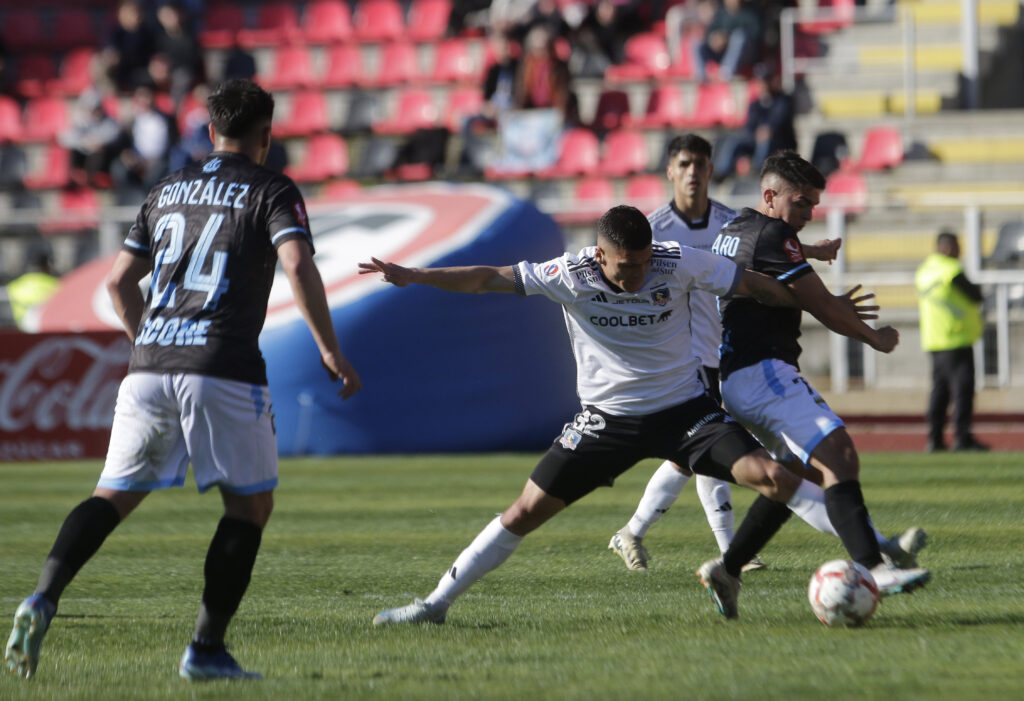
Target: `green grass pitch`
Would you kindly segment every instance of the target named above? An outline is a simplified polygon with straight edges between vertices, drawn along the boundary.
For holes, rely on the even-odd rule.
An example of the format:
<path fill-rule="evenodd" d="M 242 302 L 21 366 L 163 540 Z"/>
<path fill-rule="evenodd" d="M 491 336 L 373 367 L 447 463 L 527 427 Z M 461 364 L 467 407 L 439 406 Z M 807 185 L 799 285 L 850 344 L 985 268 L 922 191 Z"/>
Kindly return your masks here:
<path fill-rule="evenodd" d="M 507 563 L 473 587 L 450 611 L 447 624 L 373 629 L 374 613 L 427 594 L 455 557 L 487 522 L 518 495 L 537 455 L 394 456 L 283 461 L 276 505 L 246 598 L 229 632 L 229 645 L 244 666 L 264 672 L 264 681 L 189 685 L 176 678 L 176 664 L 191 633 L 199 599 L 205 550 L 220 513 L 216 495 L 197 496 L 193 488 L 155 493 L 113 534 L 68 589 L 44 646 L 37 678 L 28 682 L 6 675 L 0 677 L 0 699 L 507 699 L 957 699 L 1017 698 L 1024 685 L 1024 455 L 1006 453 L 981 455 L 862 455 L 865 492 L 875 525 L 888 534 L 914 524 L 926 528 L 931 540 L 921 559 L 933 571 L 933 582 L 916 594 L 885 599 L 866 628 L 829 630 L 815 620 L 806 599 L 807 580 L 818 564 L 843 554 L 840 544 L 793 519 L 762 554 L 770 569 L 746 575 L 738 622 L 719 618 L 693 570 L 717 553 L 692 485 L 645 541 L 653 557 L 648 573 L 629 572 L 606 547 L 610 537 L 629 517 L 656 463 L 648 460 L 530 535 Z M 66 513 L 91 491 L 100 469 L 93 463 L 0 464 L 0 597 L 6 617 L 34 587 L 38 571 Z M 734 487 L 736 513 L 743 515 L 753 493 Z"/>

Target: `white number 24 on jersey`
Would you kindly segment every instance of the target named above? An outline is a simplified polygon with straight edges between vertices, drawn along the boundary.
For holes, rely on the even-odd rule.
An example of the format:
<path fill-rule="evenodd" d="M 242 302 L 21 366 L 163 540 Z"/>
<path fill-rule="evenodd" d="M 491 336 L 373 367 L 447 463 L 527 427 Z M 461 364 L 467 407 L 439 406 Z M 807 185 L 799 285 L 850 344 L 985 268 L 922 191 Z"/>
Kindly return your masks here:
<path fill-rule="evenodd" d="M 209 217 L 192 254 L 182 283 L 183 289 L 207 293 L 204 310 L 215 309 L 221 295 L 227 292 L 229 281 L 224 278 L 228 253 L 216 250 L 210 257 L 209 249 L 224 220 L 224 214 L 214 214 Z M 153 244 L 157 245 L 166 234 L 169 242 L 156 253 L 151 284 L 151 308 L 174 307 L 177 282 L 167 281 L 160 287 L 160 270 L 175 263 L 181 258 L 186 221 L 181 213 L 167 213 L 158 220 L 153 235 Z M 210 260 L 210 273 L 203 272 L 208 256 Z"/>

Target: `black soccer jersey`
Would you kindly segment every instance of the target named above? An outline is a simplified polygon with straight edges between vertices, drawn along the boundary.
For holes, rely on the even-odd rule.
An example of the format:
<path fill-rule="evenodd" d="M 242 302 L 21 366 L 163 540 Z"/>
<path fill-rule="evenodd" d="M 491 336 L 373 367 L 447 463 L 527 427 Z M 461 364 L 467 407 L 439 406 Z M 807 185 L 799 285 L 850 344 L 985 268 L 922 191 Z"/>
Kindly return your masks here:
<path fill-rule="evenodd" d="M 200 163 L 168 175 L 151 190 L 122 248 L 151 262 L 152 274 L 144 311 L 129 364 L 129 372 L 181 372 L 207 375 L 263 385 L 267 383 L 265 364 L 257 342 L 264 323 L 277 259 L 276 248 L 290 239 L 304 239 L 313 250 L 303 198 L 292 180 L 259 166 L 243 155 L 216 151 Z"/>
<path fill-rule="evenodd" d="M 719 300 L 723 330 L 720 358 L 721 375 L 723 380 L 733 371 L 752 365 L 766 358 L 777 358 L 796 366 L 801 350 L 797 340 L 800 335 L 801 309 L 768 306 L 748 297 L 735 296 Z M 793 228 L 780 219 L 769 217 L 746 207 L 717 236 L 711 251 L 730 258 L 742 267 L 769 275 L 786 284 L 813 271 L 805 260 L 797 235 Z"/>

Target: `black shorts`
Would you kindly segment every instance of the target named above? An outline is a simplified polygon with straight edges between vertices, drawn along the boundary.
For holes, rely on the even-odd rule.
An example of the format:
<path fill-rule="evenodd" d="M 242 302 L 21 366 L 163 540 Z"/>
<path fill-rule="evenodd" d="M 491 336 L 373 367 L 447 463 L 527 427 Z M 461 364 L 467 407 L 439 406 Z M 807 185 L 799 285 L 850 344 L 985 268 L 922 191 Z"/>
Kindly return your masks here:
<path fill-rule="evenodd" d="M 592 407 L 585 407 L 563 431 L 533 471 L 531 479 L 547 493 L 571 504 L 600 486 L 612 486 L 614 479 L 641 460 L 652 457 L 670 460 L 697 473 L 732 482 L 731 467 L 741 457 L 761 447 L 759 443 L 705 394 L 679 405 L 653 414 L 632 417 L 610 415 Z"/>
<path fill-rule="evenodd" d="M 723 402 L 720 387 L 720 374 L 719 369 L 704 365 L 700 371 L 700 378 L 705 387 L 706 391 L 717 404 L 721 405 Z"/>

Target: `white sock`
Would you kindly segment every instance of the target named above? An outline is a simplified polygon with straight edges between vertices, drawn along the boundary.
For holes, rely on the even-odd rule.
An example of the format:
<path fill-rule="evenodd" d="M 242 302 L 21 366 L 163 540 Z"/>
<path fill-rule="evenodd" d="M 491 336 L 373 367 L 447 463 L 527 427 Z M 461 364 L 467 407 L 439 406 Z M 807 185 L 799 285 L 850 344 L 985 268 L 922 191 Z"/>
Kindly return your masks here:
<path fill-rule="evenodd" d="M 457 558 L 449 570 L 443 575 L 436 588 L 425 600 L 429 605 L 440 604 L 446 608 L 473 584 L 489 572 L 501 565 L 519 545 L 523 537 L 514 534 L 501 525 L 500 514 L 486 526 Z"/>
<path fill-rule="evenodd" d="M 659 520 L 677 500 L 681 491 L 691 476 L 681 472 L 669 461 L 665 461 L 656 471 L 649 482 L 634 515 L 627 524 L 629 531 L 637 538 L 642 538 L 650 527 Z"/>
<path fill-rule="evenodd" d="M 803 480 L 794 495 L 787 504 L 794 513 L 818 531 L 838 537 L 838 534 L 829 520 L 824 502 L 824 490 L 819 486 L 807 480 Z M 877 542 L 881 545 L 887 543 L 888 539 L 872 525 Z"/>
<path fill-rule="evenodd" d="M 803 480 L 791 499 L 787 502 L 787 506 L 798 516 L 818 531 L 837 537 L 838 533 L 832 525 L 827 513 L 824 501 L 824 490 L 819 486 L 807 480 Z"/>
<path fill-rule="evenodd" d="M 697 492 L 706 514 L 708 521 L 721 553 L 725 553 L 733 539 L 735 515 L 731 502 L 731 492 L 730 485 L 724 481 L 702 475 L 697 475 L 696 484 Z"/>

